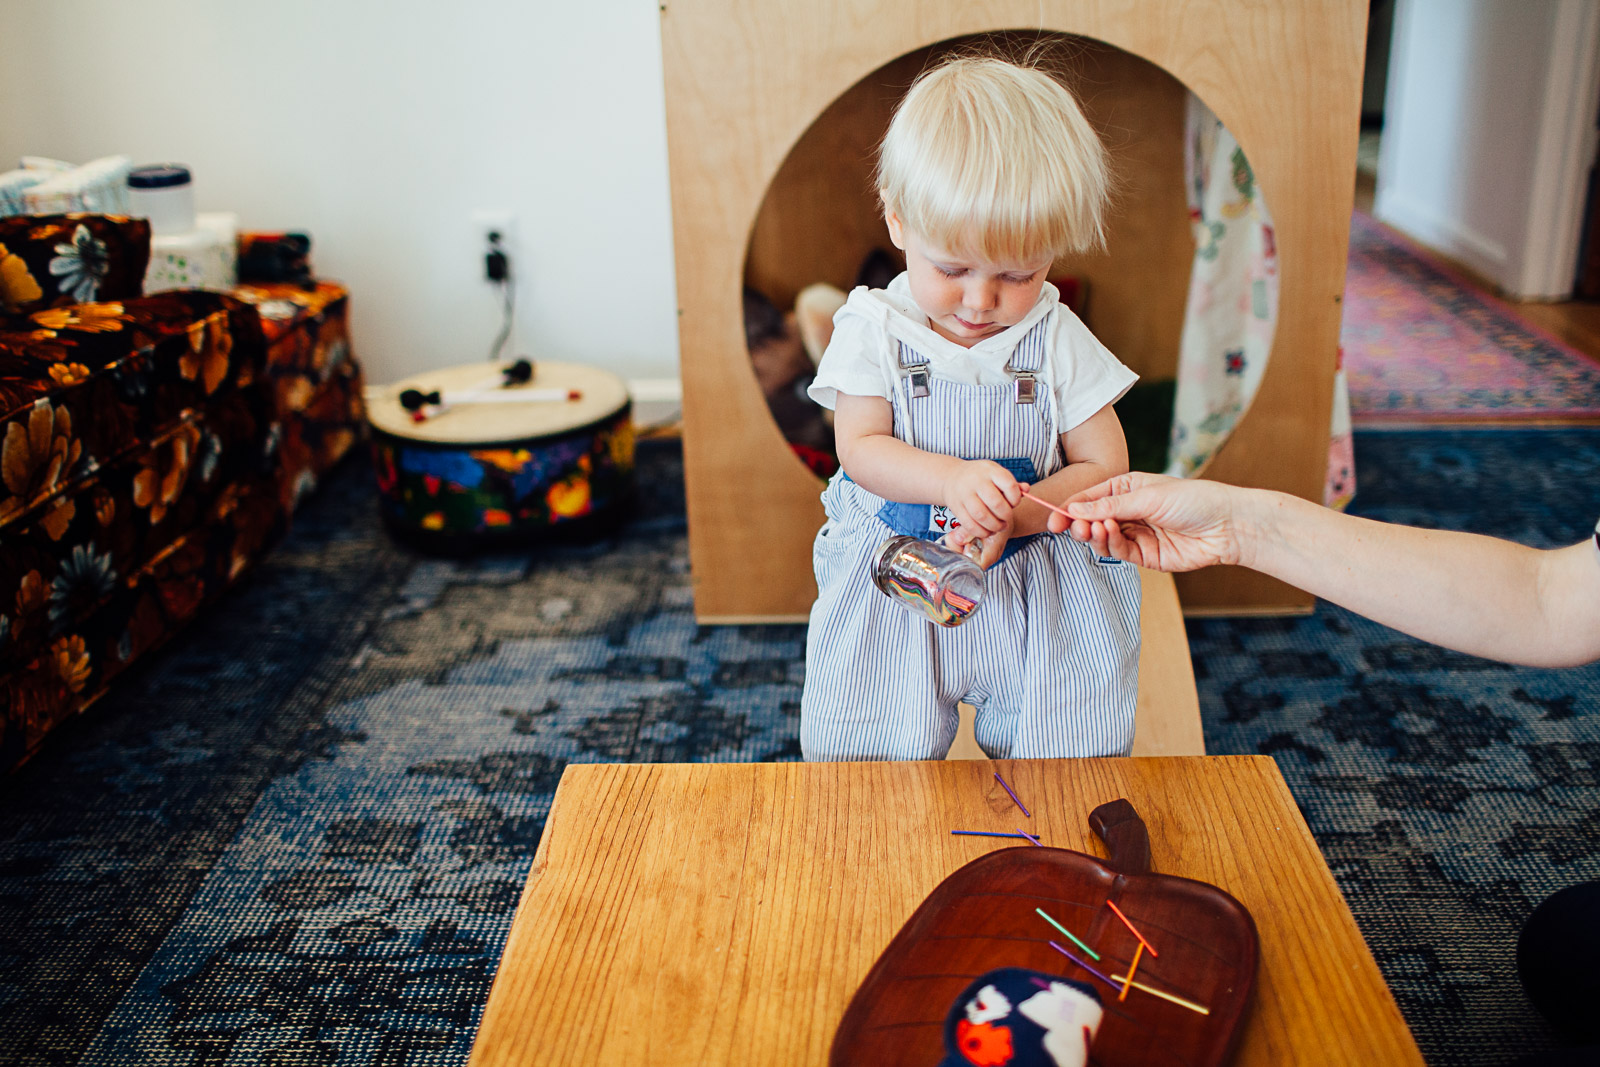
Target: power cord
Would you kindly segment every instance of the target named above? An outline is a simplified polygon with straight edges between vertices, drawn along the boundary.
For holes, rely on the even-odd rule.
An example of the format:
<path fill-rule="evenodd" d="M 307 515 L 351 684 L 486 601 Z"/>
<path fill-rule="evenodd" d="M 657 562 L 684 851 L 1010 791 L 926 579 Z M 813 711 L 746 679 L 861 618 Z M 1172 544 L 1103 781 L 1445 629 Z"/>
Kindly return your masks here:
<path fill-rule="evenodd" d="M 503 320 L 502 327 L 490 349 L 490 362 L 500 359 L 513 325 L 515 287 L 511 273 L 509 253 L 502 246 L 501 235 L 497 230 L 488 233 L 489 249 L 485 255 L 485 273 L 488 280 L 501 286 L 503 306 Z"/>

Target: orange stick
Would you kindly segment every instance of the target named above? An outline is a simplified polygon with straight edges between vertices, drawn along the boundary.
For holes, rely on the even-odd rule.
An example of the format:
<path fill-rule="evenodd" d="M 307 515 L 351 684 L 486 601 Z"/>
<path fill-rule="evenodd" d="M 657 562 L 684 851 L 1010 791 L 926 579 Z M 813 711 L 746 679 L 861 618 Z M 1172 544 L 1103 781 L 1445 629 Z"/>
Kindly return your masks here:
<path fill-rule="evenodd" d="M 1148 949 L 1153 957 L 1159 957 L 1157 950 L 1150 944 L 1113 901 L 1108 899 L 1106 903 L 1137 938 L 1143 947 Z"/>
<path fill-rule="evenodd" d="M 1121 991 L 1118 997 L 1119 1001 L 1125 1001 L 1144 950 L 1145 946 L 1141 939 L 1140 944 L 1136 947 L 1136 951 L 1131 963 Z"/>

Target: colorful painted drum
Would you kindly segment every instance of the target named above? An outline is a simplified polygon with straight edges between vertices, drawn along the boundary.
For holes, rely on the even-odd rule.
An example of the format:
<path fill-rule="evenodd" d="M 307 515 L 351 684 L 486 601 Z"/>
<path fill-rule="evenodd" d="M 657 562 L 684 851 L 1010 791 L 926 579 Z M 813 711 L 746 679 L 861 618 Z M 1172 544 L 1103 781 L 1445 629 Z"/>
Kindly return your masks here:
<path fill-rule="evenodd" d="M 481 363 L 443 369 L 366 391 L 382 517 L 393 534 L 429 551 L 457 554 L 548 538 L 597 536 L 617 524 L 631 498 L 634 484 L 634 439 L 630 399 L 623 380 L 609 372 L 577 364 L 538 362 L 531 382 L 496 388 L 508 363 Z M 438 395 L 444 405 L 426 408 L 420 421 L 400 400 L 409 391 Z"/>

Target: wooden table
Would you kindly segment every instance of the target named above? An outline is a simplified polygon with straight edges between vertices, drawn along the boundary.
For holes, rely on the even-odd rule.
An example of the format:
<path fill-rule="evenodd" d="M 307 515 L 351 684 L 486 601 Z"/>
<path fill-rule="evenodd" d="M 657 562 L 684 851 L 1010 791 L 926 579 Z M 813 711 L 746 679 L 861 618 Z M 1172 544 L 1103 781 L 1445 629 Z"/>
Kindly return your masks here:
<path fill-rule="evenodd" d="M 1100 803 L 1125 796 L 1148 824 L 1154 869 L 1215 883 L 1252 911 L 1262 943 L 1259 982 L 1236 1064 L 1422 1064 L 1421 1056 L 1273 761 L 1263 756 L 849 764 L 569 765 L 561 781 L 478 1033 L 471 1064 L 824 1064 L 834 1031 L 859 982 L 906 918 L 947 874 L 1007 840 L 953 837 L 950 828 L 1012 830 L 1018 814 L 991 774 L 998 768 L 1035 813 L 1028 827 L 1048 844 L 1106 855 L 1086 825 L 1087 813 Z"/>

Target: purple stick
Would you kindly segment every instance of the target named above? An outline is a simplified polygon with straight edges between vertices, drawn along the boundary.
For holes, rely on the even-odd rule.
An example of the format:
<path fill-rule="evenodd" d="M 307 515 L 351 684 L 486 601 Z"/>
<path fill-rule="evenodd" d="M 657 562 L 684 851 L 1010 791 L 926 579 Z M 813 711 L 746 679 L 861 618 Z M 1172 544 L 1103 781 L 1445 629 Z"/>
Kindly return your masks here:
<path fill-rule="evenodd" d="M 949 832 L 953 835 L 1003 837 L 1012 838 L 1026 835 L 1018 833 L 1004 832 L 970 831 L 960 830 L 953 830 Z"/>
<path fill-rule="evenodd" d="M 1056 942 L 1052 940 L 1048 943 L 1084 970 L 1098 978 L 1113 988 L 1121 990 L 1122 986 L 1092 967 Z"/>
<path fill-rule="evenodd" d="M 1004 780 L 1001 776 L 997 770 L 993 775 L 1022 811 L 1025 816 L 1031 818 L 1031 814 L 1012 789 Z"/>
<path fill-rule="evenodd" d="M 1035 846 L 1042 847 L 1042 844 L 1037 837 L 1019 829 L 1017 833 L 1031 841 Z"/>

